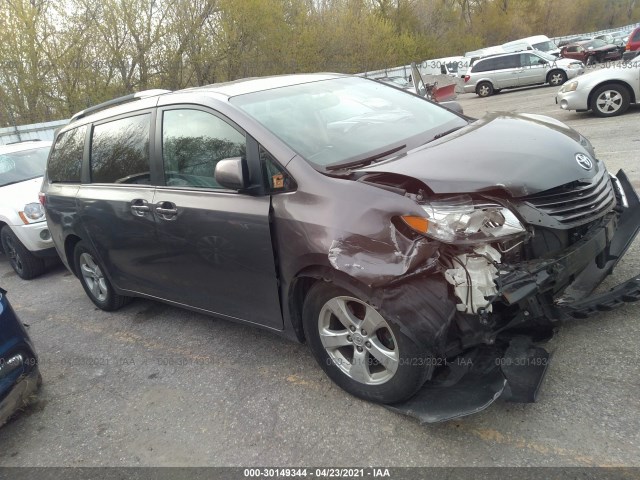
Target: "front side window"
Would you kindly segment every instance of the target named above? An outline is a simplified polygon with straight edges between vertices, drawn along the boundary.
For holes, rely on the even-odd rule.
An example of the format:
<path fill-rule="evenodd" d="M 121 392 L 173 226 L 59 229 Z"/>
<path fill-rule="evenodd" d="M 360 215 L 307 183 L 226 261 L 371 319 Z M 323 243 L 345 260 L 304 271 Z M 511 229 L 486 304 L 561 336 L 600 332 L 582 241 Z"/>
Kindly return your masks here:
<path fill-rule="evenodd" d="M 49 181 L 53 183 L 59 182 L 78 183 L 81 179 L 81 172 L 87 126 L 86 125 L 64 132 L 58 137 L 51 153 L 47 169 Z"/>
<path fill-rule="evenodd" d="M 150 176 L 149 143 L 150 119 L 150 113 L 131 117 L 125 118 L 94 126 L 91 143 L 91 179 L 93 183 L 150 184 Z"/>
<path fill-rule="evenodd" d="M 163 116 L 162 139 L 162 147 L 166 186 L 200 187 L 205 188 L 222 188 L 215 180 L 214 175 L 216 164 L 222 159 L 234 157 L 244 157 L 246 153 L 246 137 L 227 122 L 212 114 L 200 110 L 184 109 L 164 111 Z"/>

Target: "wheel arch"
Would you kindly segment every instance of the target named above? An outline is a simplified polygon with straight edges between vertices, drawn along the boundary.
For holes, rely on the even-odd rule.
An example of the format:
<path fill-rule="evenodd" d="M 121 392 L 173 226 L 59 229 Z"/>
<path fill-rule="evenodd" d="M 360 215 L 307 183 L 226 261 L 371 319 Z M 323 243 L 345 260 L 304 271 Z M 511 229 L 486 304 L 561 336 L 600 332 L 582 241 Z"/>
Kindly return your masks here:
<path fill-rule="evenodd" d="M 620 86 L 626 89 L 630 99 L 630 103 L 636 103 L 636 98 L 635 93 L 632 87 L 626 81 L 615 79 L 617 80 L 607 80 L 603 81 L 596 85 L 592 87 L 588 97 L 587 104 L 588 107 L 591 108 L 592 101 L 596 91 L 600 88 L 604 86 L 611 85 L 615 85 Z"/>
<path fill-rule="evenodd" d="M 365 284 L 343 272 L 336 270 L 331 267 L 323 265 L 312 265 L 304 268 L 297 273 L 293 278 L 288 289 L 287 298 L 287 306 L 289 319 L 296 335 L 299 341 L 304 342 L 305 338 L 302 325 L 302 310 L 305 297 L 314 284 L 321 281 L 329 282 L 340 287 L 348 290 L 363 300 L 370 301 L 372 297 L 373 290 Z"/>
<path fill-rule="evenodd" d="M 74 258 L 74 251 L 77 244 L 82 240 L 78 235 L 70 234 L 65 238 L 64 247 L 65 260 L 68 267 L 77 278 L 79 274 L 76 269 Z"/>

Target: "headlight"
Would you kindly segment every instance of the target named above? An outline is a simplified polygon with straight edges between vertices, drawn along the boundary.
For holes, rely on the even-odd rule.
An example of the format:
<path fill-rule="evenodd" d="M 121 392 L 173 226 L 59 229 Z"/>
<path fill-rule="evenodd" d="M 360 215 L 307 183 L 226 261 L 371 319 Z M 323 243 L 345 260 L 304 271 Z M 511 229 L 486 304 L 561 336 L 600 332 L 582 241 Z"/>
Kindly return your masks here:
<path fill-rule="evenodd" d="M 582 68 L 583 66 L 582 62 L 574 62 L 570 64 L 569 64 L 568 68 L 573 69 Z"/>
<path fill-rule="evenodd" d="M 45 214 L 44 207 L 40 203 L 36 202 L 34 203 L 30 203 L 25 206 L 23 211 L 19 212 L 19 215 L 25 224 L 37 222 L 45 220 Z"/>
<path fill-rule="evenodd" d="M 464 195 L 430 202 L 422 206 L 425 212 L 425 217 L 409 216 L 402 216 L 403 221 L 414 230 L 427 236 L 446 243 L 467 244 L 489 243 L 496 241 L 502 241 L 525 233 L 525 229 L 511 210 L 500 205 L 492 203 L 474 203 L 470 196 Z"/>
<path fill-rule="evenodd" d="M 578 81 L 573 81 L 563 85 L 560 89 L 559 92 L 560 93 L 575 91 L 577 89 L 578 85 Z"/>

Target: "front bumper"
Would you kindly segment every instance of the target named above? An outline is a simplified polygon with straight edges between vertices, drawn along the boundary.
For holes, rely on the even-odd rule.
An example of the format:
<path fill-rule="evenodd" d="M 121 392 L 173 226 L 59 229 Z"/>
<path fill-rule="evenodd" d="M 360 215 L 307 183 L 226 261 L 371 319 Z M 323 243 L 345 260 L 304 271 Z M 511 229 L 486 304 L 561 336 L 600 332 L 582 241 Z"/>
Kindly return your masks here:
<path fill-rule="evenodd" d="M 54 249 L 54 245 L 46 221 L 22 225 L 12 225 L 11 228 L 20 241 L 27 249 L 35 254 L 39 251 Z"/>
<path fill-rule="evenodd" d="M 572 110 L 585 111 L 589 109 L 588 102 L 588 91 L 578 90 L 568 92 L 558 92 L 555 98 L 555 102 L 564 110 Z"/>
<path fill-rule="evenodd" d="M 422 423 L 440 422 L 479 412 L 501 397 L 513 402 L 526 403 L 534 402 L 550 361 L 550 354 L 536 344 L 536 340 L 552 332 L 552 327 L 563 321 L 586 318 L 603 311 L 608 311 L 625 303 L 640 300 L 640 275 L 600 295 L 591 296 L 592 292 L 612 270 L 625 253 L 640 229 L 640 200 L 623 171 L 619 171 L 616 176 L 626 206 L 619 208 L 619 212 L 608 214 L 583 239 L 556 257 L 513 265 L 515 269 L 498 276 L 499 300 L 508 306 L 514 314 L 507 324 L 493 330 L 487 328 L 484 342 L 452 358 L 447 358 L 445 369 L 412 398 L 399 404 L 386 406 L 391 410 L 417 418 Z"/>

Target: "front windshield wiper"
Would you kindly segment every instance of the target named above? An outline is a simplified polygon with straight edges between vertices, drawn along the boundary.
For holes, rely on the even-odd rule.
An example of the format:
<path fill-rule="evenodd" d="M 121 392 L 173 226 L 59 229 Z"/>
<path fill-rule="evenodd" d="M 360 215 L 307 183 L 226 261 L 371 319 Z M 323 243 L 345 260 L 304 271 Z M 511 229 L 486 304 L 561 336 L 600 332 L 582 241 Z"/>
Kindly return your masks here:
<path fill-rule="evenodd" d="M 326 170 L 337 170 L 351 168 L 356 167 L 360 167 L 369 165 L 379 159 L 386 157 L 403 149 L 406 148 L 406 145 L 401 145 L 394 148 L 365 158 L 350 162 L 331 165 L 325 167 Z"/>
<path fill-rule="evenodd" d="M 433 137 L 431 141 L 436 140 L 452 133 L 464 127 L 462 126 L 458 126 L 460 127 L 455 127 L 451 129 L 441 133 L 437 134 Z"/>

